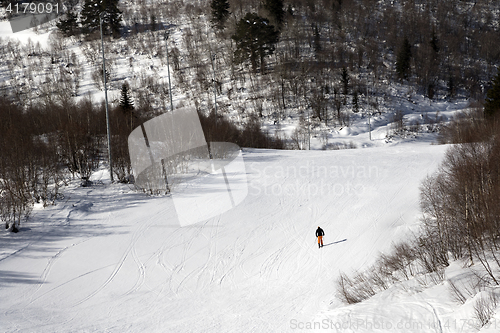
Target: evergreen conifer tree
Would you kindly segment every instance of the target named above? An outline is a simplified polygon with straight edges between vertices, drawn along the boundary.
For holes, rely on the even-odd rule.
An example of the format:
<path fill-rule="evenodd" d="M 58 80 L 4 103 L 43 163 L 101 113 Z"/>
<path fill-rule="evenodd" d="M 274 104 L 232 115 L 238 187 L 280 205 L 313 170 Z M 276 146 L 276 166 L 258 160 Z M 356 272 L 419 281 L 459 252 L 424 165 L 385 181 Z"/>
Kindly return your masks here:
<path fill-rule="evenodd" d="M 119 105 L 119 109 L 122 111 L 125 122 L 129 131 L 132 131 L 134 124 L 134 119 L 136 116 L 134 113 L 134 108 L 133 101 L 130 95 L 130 88 L 127 82 L 122 84 L 121 92 L 121 96 Z"/>
<path fill-rule="evenodd" d="M 359 111 L 359 101 L 358 92 L 355 90 L 353 94 L 353 112 L 358 113 Z"/>
<path fill-rule="evenodd" d="M 498 117 L 500 114 L 500 66 L 497 71 L 496 77 L 492 79 L 492 88 L 488 90 L 486 99 L 484 105 L 484 111 L 485 117 L 489 118 Z"/>
<path fill-rule="evenodd" d="M 123 83 L 122 85 L 121 92 L 120 104 L 119 105 L 121 109 L 125 112 L 129 112 L 134 109 L 134 107 L 132 99 L 130 95 L 130 88 L 128 84 L 127 83 Z"/>
<path fill-rule="evenodd" d="M 315 24 L 314 29 L 314 44 L 313 44 L 316 55 L 318 55 L 322 49 L 320 41 L 320 35 L 319 30 L 317 24 Z"/>
<path fill-rule="evenodd" d="M 440 49 L 439 46 L 439 41 L 437 37 L 434 29 L 433 28 L 432 35 L 430 43 L 431 47 L 436 54 L 438 53 Z"/>
<path fill-rule="evenodd" d="M 60 21 L 56 23 L 57 28 L 67 37 L 75 35 L 78 31 L 77 16 L 74 12 L 70 11 L 66 13 L 66 17 L 65 19 L 61 19 Z"/>
<path fill-rule="evenodd" d="M 263 2 L 263 6 L 272 16 L 275 20 L 278 27 L 281 27 L 282 24 L 284 19 L 284 13 L 285 15 L 283 0 L 264 0 Z"/>
<path fill-rule="evenodd" d="M 103 34 L 111 34 L 118 35 L 120 31 L 121 21 L 122 18 L 121 13 L 117 6 L 118 4 L 118 0 L 86 0 L 81 11 L 81 22 L 84 32 L 89 34 L 100 29 L 100 20 L 99 16 L 101 12 L 106 12 L 103 18 Z"/>
<path fill-rule="evenodd" d="M 257 71 L 257 61 L 260 60 L 260 66 L 262 71 L 264 71 L 264 58 L 268 55 L 273 54 L 279 35 L 279 31 L 275 30 L 274 26 L 269 24 L 269 20 L 261 17 L 254 13 L 247 13 L 237 24 L 235 34 L 231 37 L 236 43 L 236 48 L 235 55 L 237 60 L 241 62 L 250 59 L 254 71 Z"/>
<path fill-rule="evenodd" d="M 348 93 L 349 85 L 349 75 L 346 67 L 343 67 L 342 69 L 341 78 L 343 89 L 343 93 L 345 97 Z"/>
<path fill-rule="evenodd" d="M 219 30 L 223 30 L 227 19 L 230 13 L 229 10 L 230 6 L 228 0 L 212 0 L 211 3 L 211 22 L 215 28 Z"/>
<path fill-rule="evenodd" d="M 453 76 L 451 75 L 450 74 L 447 81 L 448 95 L 447 97 L 450 98 L 454 96 L 455 94 L 455 80 Z"/>
<path fill-rule="evenodd" d="M 407 37 L 405 37 L 403 43 L 399 52 L 398 51 L 396 66 L 396 70 L 398 74 L 398 76 L 402 79 L 406 79 L 408 76 L 410 72 L 410 62 L 412 55 L 411 49 L 411 45 Z"/>

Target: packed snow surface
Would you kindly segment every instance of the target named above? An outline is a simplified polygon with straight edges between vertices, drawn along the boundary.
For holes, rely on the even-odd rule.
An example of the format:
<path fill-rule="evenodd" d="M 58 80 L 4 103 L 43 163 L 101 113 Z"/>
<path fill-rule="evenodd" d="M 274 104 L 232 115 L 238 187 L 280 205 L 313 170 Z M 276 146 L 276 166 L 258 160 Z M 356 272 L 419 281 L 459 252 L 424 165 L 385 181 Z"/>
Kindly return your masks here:
<path fill-rule="evenodd" d="M 64 198 L 51 207 L 35 209 L 31 221 L 23 225 L 19 233 L 1 233 L 0 246 L 0 332 L 279 332 L 308 330 L 306 325 L 329 318 L 341 320 L 343 313 L 357 309 L 337 307 L 335 281 L 339 273 L 362 269 L 373 262 L 380 251 L 388 251 L 392 243 L 406 236 L 419 225 L 419 186 L 423 178 L 437 169 L 447 147 L 413 143 L 374 148 L 327 151 L 284 151 L 245 149 L 243 153 L 249 192 L 245 200 L 235 208 L 217 217 L 197 224 L 181 227 L 170 196 L 150 197 L 136 192 L 126 185 L 110 184 L 105 171 L 95 174 L 94 180 L 101 179 L 103 184 L 85 188 L 73 184 L 63 189 Z M 395 320 L 426 317 L 432 307 L 422 300 L 391 310 L 392 297 L 380 297 L 370 301 L 379 303 L 364 315 L 380 311 L 388 312 Z M 314 231 L 319 225 L 325 230 L 325 247 L 318 249 Z M 323 331 L 337 331 L 331 325 Z"/>

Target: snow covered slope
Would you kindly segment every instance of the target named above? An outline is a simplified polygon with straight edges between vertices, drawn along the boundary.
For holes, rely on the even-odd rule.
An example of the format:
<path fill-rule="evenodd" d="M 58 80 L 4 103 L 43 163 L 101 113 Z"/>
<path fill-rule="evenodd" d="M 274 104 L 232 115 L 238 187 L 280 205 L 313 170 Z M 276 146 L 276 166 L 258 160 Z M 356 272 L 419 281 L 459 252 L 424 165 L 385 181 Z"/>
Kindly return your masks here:
<path fill-rule="evenodd" d="M 242 204 L 218 217 L 195 225 L 180 228 L 171 197 L 148 197 L 134 192 L 124 185 L 109 185 L 105 172 L 97 175 L 105 184 L 87 188 L 69 186 L 57 206 L 36 210 L 31 221 L 18 234 L 2 233 L 0 240 L 0 332 L 282 332 L 299 330 L 297 324 L 310 321 L 327 309 L 335 296 L 335 281 L 340 271 L 359 269 L 373 262 L 379 251 L 387 251 L 393 241 L 400 239 L 419 224 L 418 186 L 424 177 L 436 169 L 447 147 L 414 143 L 378 148 L 331 151 L 279 151 L 247 149 L 243 152 L 250 192 Z M 314 233 L 319 224 L 325 231 L 325 248 L 318 249 Z"/>

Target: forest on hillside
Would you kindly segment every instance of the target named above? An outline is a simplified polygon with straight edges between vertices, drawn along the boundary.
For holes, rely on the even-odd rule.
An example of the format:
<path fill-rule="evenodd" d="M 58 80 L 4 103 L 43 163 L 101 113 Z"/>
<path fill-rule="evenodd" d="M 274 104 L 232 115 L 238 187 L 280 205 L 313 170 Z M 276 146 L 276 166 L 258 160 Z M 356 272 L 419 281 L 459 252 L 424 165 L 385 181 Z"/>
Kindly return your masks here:
<path fill-rule="evenodd" d="M 0 160 L 1 199 L 0 214 L 3 220 L 19 222 L 23 216 L 28 216 L 34 201 L 49 204 L 57 197 L 59 187 L 72 177 L 88 178 L 106 157 L 103 95 L 104 83 L 98 13 L 94 8 L 107 11 L 104 20 L 104 44 L 108 93 L 110 98 L 113 158 L 117 180 L 127 182 L 131 171 L 126 139 L 129 133 L 143 122 L 169 110 L 172 96 L 174 108 L 189 106 L 197 108 L 208 141 L 232 141 L 242 146 L 303 149 L 312 129 L 350 126 L 353 115 L 383 113 L 382 105 L 392 98 L 412 100 L 412 95 L 423 95 L 431 104 L 433 100 L 467 100 L 481 106 L 497 72 L 500 61 L 500 3 L 495 0 L 413 0 L 409 1 L 369 0 L 213 0 L 209 1 L 71 0 L 66 3 L 69 12 L 57 19 L 33 29 L 41 35 L 50 33 L 46 45 L 31 39 L 26 44 L 10 38 L 0 38 L 0 127 L 5 135 L 0 140 L 2 152 Z M 296 128 L 291 135 L 279 131 L 282 121 L 296 121 Z M 262 128 L 263 124 L 273 124 L 276 133 L 267 133 Z M 407 96 L 397 96 L 395 87 L 406 87 Z M 172 78 L 172 92 L 170 96 L 167 60 Z M 9 19 L 8 13 L 2 12 L 3 19 Z"/>
<path fill-rule="evenodd" d="M 391 95 L 391 83 L 406 84 L 415 92 L 431 98 L 452 98 L 459 96 L 482 101 L 500 60 L 500 4 L 493 0 L 465 1 L 460 0 L 442 1 L 307 0 L 141 1 L 111 1 L 89 0 L 81 2 L 72 0 L 68 4 L 72 17 L 61 17 L 60 21 L 72 23 L 70 29 L 59 22 L 50 22 L 38 28 L 41 32 L 52 31 L 48 46 L 44 48 L 35 42 L 24 45 L 12 40 L 1 39 L 1 92 L 15 103 L 25 106 L 72 103 L 91 91 L 103 89 L 98 21 L 87 16 L 85 8 L 96 3 L 109 11 L 110 4 L 115 4 L 120 25 L 109 28 L 105 43 L 111 89 L 118 91 L 125 80 L 130 85 L 136 108 L 145 112 L 166 110 L 168 97 L 167 79 L 163 74 L 166 64 L 165 48 L 168 44 L 174 84 L 173 94 L 186 96 L 181 103 L 193 105 L 206 112 L 213 108 L 213 83 L 215 77 L 219 111 L 229 113 L 235 110 L 245 115 L 255 114 L 278 121 L 291 113 L 311 110 L 315 118 L 327 124 L 348 122 L 349 112 L 376 108 L 386 95 Z M 249 13 L 262 20 L 269 31 L 255 36 L 255 51 L 249 52 L 244 39 L 250 32 L 244 24 Z M 226 3 L 227 12 L 220 23 L 215 22 L 217 13 L 211 3 Z M 166 44 L 164 36 L 166 30 L 172 36 Z"/>

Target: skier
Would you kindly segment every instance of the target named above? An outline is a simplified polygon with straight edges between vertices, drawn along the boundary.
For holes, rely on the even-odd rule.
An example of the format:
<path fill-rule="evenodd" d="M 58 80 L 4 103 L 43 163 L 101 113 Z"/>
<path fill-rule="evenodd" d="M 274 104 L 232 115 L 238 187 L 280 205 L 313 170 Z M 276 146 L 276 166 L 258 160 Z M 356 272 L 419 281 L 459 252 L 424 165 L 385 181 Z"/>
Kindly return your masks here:
<path fill-rule="evenodd" d="M 323 229 L 321 229 L 318 225 L 318 229 L 316 231 L 316 236 L 318 239 L 318 246 L 319 248 L 323 247 L 323 239 L 322 239 L 324 235 L 324 233 Z"/>

